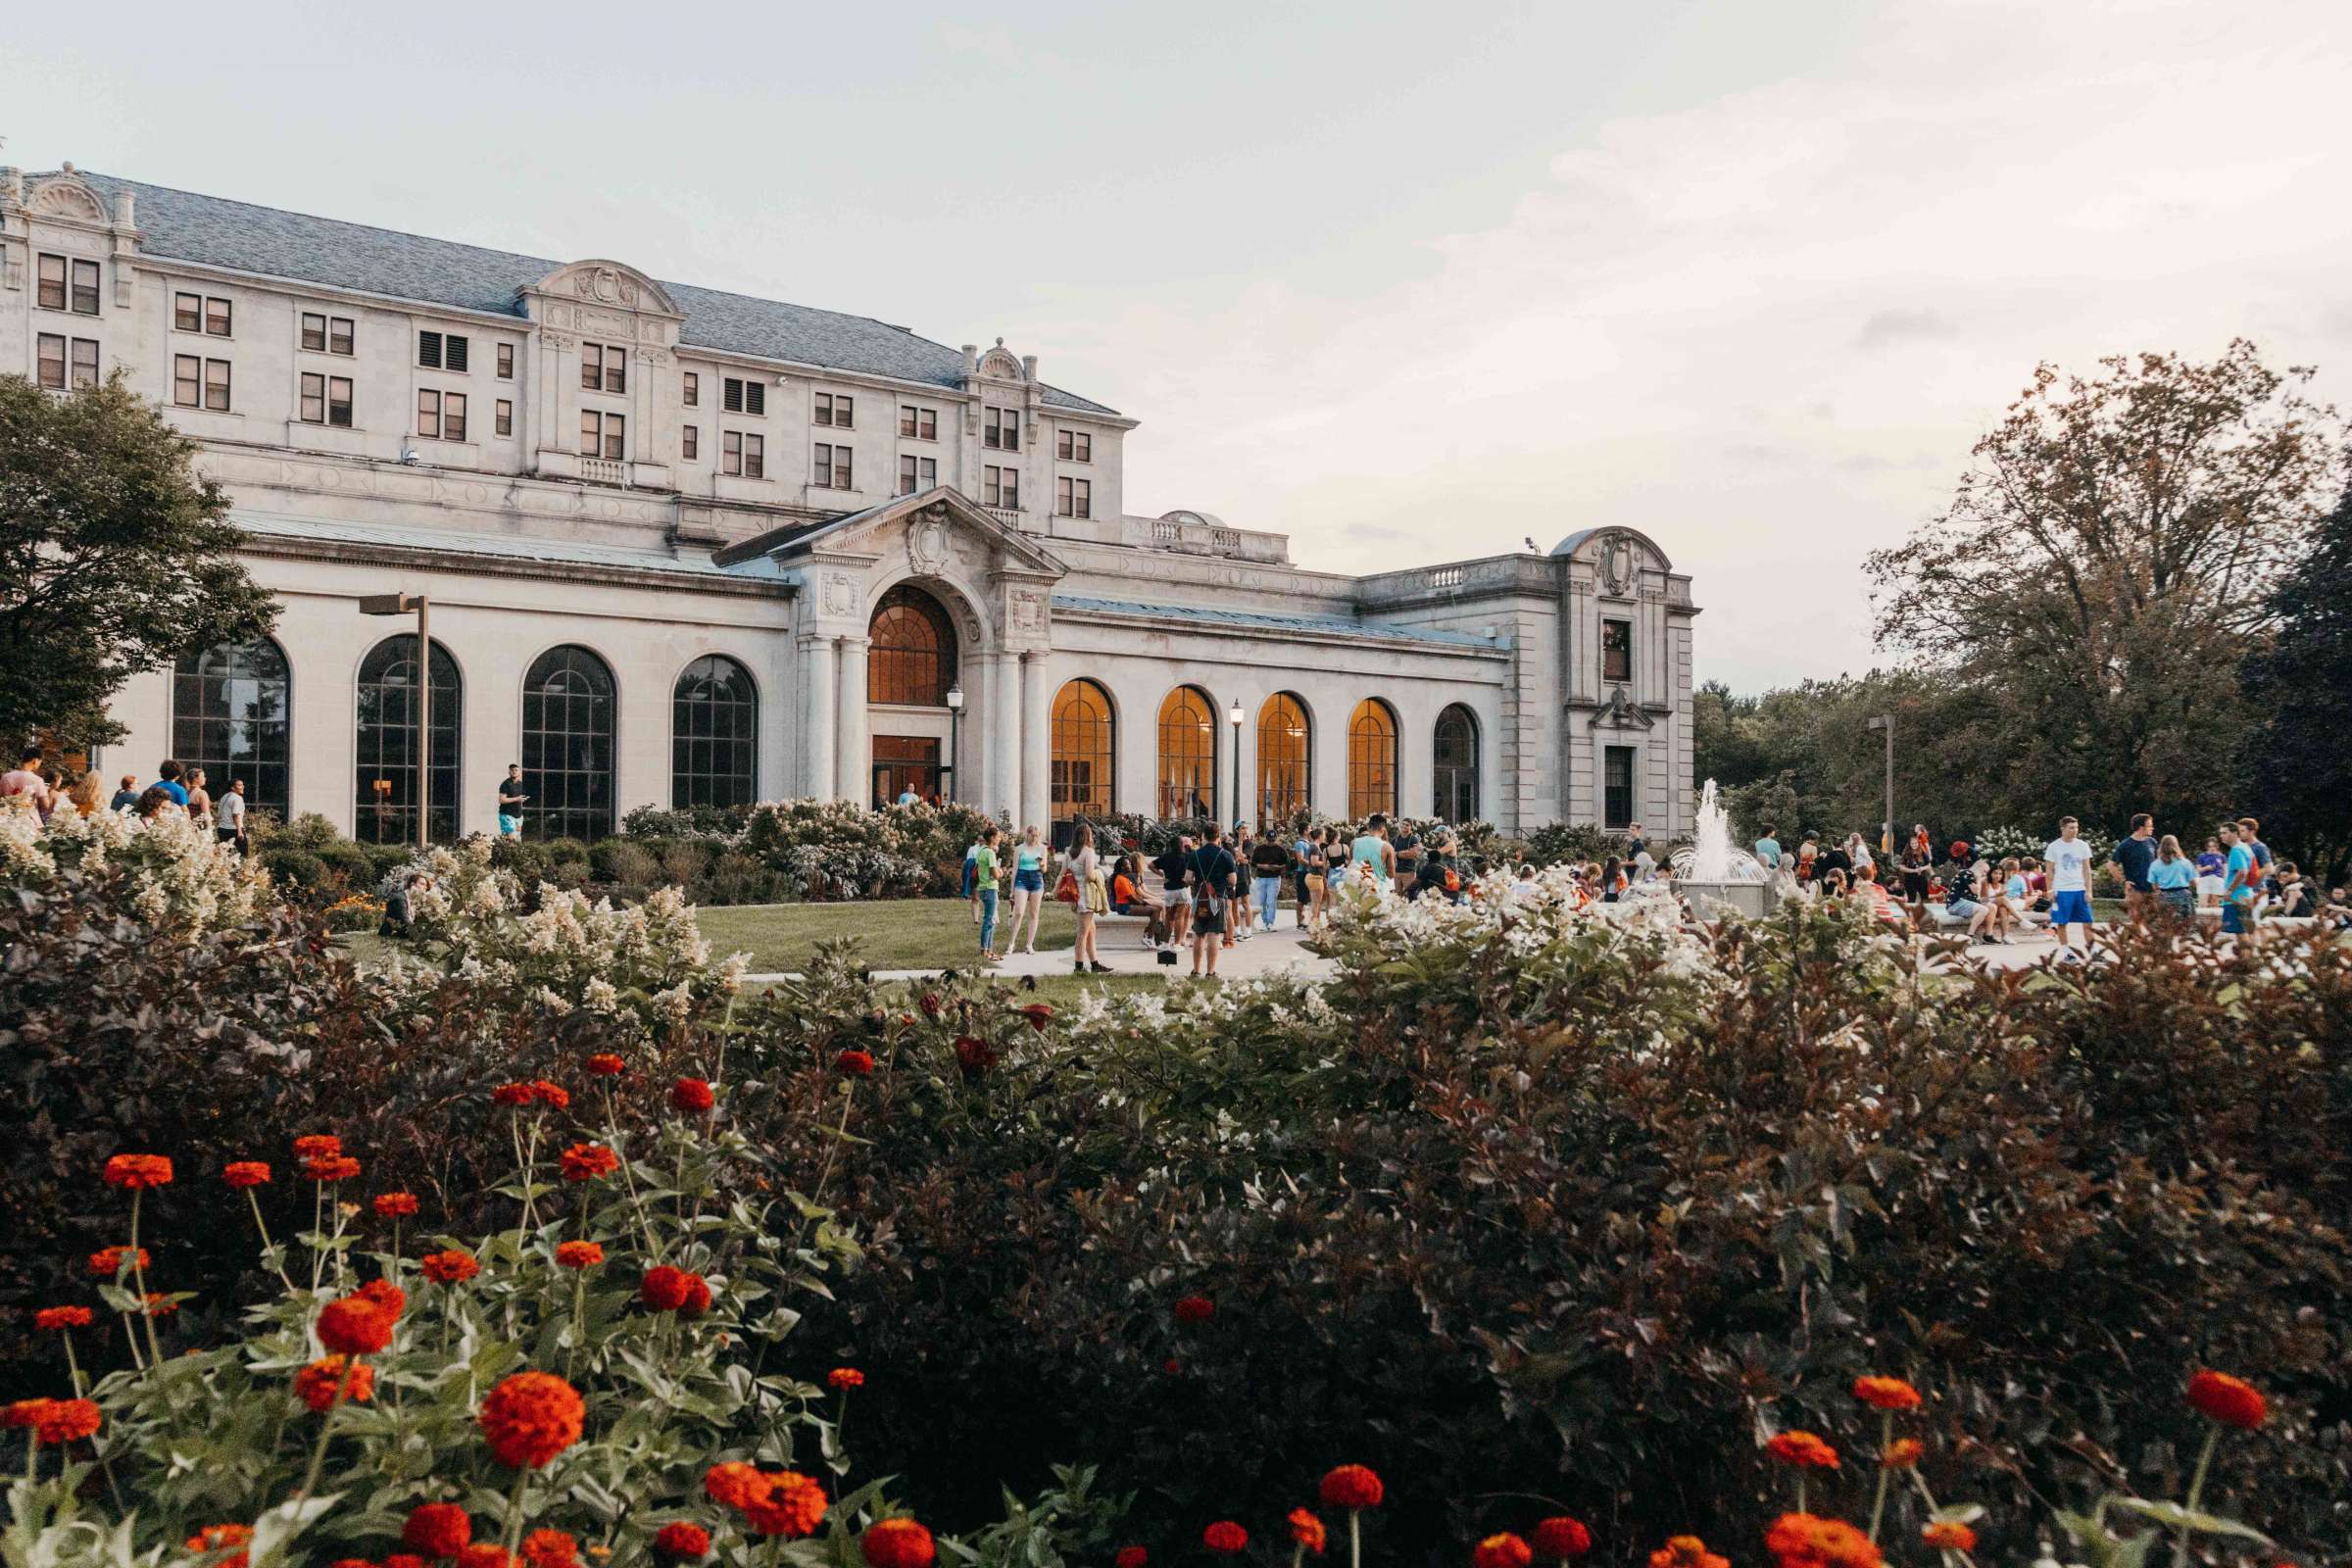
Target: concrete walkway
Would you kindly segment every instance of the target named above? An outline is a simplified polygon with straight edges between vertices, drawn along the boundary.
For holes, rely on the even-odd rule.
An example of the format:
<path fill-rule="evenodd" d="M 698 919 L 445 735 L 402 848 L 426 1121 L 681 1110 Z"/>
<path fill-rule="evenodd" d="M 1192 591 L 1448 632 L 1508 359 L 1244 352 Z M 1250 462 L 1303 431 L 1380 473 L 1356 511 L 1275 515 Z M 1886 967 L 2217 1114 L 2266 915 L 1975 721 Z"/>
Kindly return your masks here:
<path fill-rule="evenodd" d="M 1278 972 L 1295 972 L 1305 978 L 1327 979 L 1337 971 L 1333 961 L 1305 951 L 1302 933 L 1296 929 L 1286 908 L 1276 932 L 1259 932 L 1219 953 L 1217 971 L 1222 978 L 1241 979 Z M 1101 959 L 1114 974 L 1154 975 L 1170 980 L 1189 978 L 1191 971 L 1191 944 L 1179 951 L 1174 965 L 1159 965 L 1154 951 L 1142 945 L 1142 922 L 1109 918 L 1101 923 L 1098 945 Z M 1035 954 L 1014 953 L 993 967 L 965 970 L 1012 979 L 1033 975 L 1041 977 L 1071 974 L 1072 955 L 1065 949 Z M 874 980 L 889 981 L 937 978 L 943 971 L 937 968 L 872 970 Z M 800 979 L 798 971 L 746 974 L 747 984 L 769 984 Z"/>

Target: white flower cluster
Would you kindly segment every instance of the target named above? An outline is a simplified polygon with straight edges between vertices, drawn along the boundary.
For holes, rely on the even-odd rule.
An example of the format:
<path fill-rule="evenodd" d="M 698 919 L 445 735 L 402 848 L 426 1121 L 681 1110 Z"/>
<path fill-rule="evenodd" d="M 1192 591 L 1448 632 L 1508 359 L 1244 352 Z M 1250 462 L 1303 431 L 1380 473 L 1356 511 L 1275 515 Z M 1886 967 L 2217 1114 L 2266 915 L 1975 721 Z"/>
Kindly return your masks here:
<path fill-rule="evenodd" d="M 150 924 L 170 923 L 197 930 L 235 926 L 251 921 L 270 895 L 267 872 L 177 809 L 169 808 L 148 819 L 103 810 L 84 816 L 71 808 L 60 808 L 44 823 L 29 807 L 0 805 L 0 867 L 13 885 L 39 887 L 69 868 L 90 873 L 112 866 L 129 875 L 135 911 Z"/>
<path fill-rule="evenodd" d="M 1534 960 L 1567 943 L 1587 943 L 1597 933 L 1654 948 L 1677 973 L 1696 974 L 1713 968 L 1706 942 L 1686 916 L 1679 900 L 1669 896 L 1634 898 L 1615 903 L 1589 901 L 1577 882 L 1573 865 L 1544 867 L 1524 889 L 1499 867 L 1473 883 L 1461 904 L 1429 895 L 1410 901 L 1360 882 L 1347 887 L 1333 905 L 1333 924 L 1341 939 L 1361 938 L 1380 951 L 1396 953 L 1447 946 L 1481 946 L 1497 937 L 1516 957 Z"/>

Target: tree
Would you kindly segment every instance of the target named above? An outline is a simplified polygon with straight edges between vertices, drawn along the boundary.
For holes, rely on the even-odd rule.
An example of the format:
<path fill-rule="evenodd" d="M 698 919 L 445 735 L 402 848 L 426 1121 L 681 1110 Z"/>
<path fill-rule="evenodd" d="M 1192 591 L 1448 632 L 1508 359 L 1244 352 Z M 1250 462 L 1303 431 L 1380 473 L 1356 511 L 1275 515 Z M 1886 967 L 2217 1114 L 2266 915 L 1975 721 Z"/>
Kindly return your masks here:
<path fill-rule="evenodd" d="M 10 655 L 0 665 L 0 740 L 43 738 L 60 749 L 77 749 L 121 738 L 122 727 L 104 716 L 108 702 L 130 675 L 199 648 L 259 637 L 274 623 L 276 606 L 233 558 L 243 535 L 228 521 L 226 493 L 192 468 L 194 446 L 172 429 L 157 407 L 127 390 L 119 374 L 61 398 L 18 376 L 0 376 L 0 644 Z"/>
<path fill-rule="evenodd" d="M 2045 363 L 1999 425 L 1979 441 L 1948 512 L 1898 548 L 1871 554 L 1881 646 L 1914 654 L 1915 667 L 1968 691 L 1994 721 L 2008 792 L 2034 817 L 2071 809 L 2088 821 L 2119 822 L 2139 808 L 2171 821 L 2210 818 L 2233 800 L 2237 747 L 2249 720 L 2234 689 L 2239 665 L 2276 620 L 2271 595 L 2345 477 L 2346 429 L 2333 411 L 2303 396 L 2310 368 L 2266 369 L 2252 345 L 2238 339 L 2212 365 L 2157 354 L 2103 359 L 2095 378 L 2067 377 Z"/>
<path fill-rule="evenodd" d="M 2245 704 L 2257 715 L 2241 752 L 2249 808 L 2262 818 L 2266 840 L 2282 847 L 2329 885 L 2340 881 L 2352 858 L 2352 794 L 2343 784 L 2352 773 L 2352 744 L 2343 727 L 2344 714 L 2352 713 L 2352 488 L 2348 488 L 2324 523 L 2312 552 L 2278 585 L 2269 605 L 2278 626 L 2271 644 L 2249 656 L 2239 669 Z"/>

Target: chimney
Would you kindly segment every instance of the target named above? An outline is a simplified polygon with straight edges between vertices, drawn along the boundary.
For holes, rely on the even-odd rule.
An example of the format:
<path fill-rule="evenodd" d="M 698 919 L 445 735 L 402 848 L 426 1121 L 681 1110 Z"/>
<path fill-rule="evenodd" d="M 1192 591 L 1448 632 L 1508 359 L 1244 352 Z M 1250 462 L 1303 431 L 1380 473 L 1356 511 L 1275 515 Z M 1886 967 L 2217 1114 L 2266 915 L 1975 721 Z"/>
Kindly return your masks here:
<path fill-rule="evenodd" d="M 134 194 L 126 189 L 118 193 L 115 200 L 115 225 L 120 228 L 135 228 Z"/>
<path fill-rule="evenodd" d="M 1038 358 L 1034 355 L 1022 356 L 1023 374 L 1026 380 L 1034 382 L 1037 378 Z"/>
<path fill-rule="evenodd" d="M 964 344 L 962 350 L 964 376 L 968 379 L 976 373 L 978 349 L 976 344 Z"/>

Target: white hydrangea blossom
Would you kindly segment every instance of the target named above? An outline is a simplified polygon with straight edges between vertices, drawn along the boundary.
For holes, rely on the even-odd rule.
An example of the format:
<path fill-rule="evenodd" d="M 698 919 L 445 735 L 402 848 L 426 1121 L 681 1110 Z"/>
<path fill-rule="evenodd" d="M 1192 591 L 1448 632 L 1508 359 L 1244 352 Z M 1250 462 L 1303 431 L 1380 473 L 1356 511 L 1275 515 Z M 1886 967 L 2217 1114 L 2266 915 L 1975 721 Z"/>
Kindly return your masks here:
<path fill-rule="evenodd" d="M 110 867 L 121 869 L 133 880 L 132 907 L 148 923 L 173 923 L 200 930 L 241 925 L 254 919 L 268 898 L 270 881 L 262 867 L 173 808 L 146 819 L 107 810 L 84 816 L 72 808 L 55 811 L 45 823 L 26 806 L 0 806 L 0 864 L 13 884 L 38 887 L 68 868 L 93 872 Z"/>

